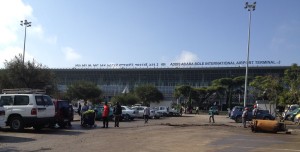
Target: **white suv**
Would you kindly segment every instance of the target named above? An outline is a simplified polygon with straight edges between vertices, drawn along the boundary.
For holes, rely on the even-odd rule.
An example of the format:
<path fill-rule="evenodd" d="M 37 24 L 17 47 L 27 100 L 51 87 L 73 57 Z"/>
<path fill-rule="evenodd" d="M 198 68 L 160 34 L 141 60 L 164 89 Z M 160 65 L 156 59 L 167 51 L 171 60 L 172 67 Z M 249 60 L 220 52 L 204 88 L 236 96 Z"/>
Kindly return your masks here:
<path fill-rule="evenodd" d="M 11 92 L 9 92 L 5 94 L 0 94 L 0 105 L 4 105 L 3 106 L 5 110 L 5 116 L 4 120 L 5 126 L 10 126 L 10 128 L 14 131 L 20 131 L 24 129 L 26 127 L 34 127 L 34 129 L 41 129 L 46 125 L 51 125 L 54 121 L 55 112 L 55 108 L 50 96 L 42 94 L 28 93 L 30 94 L 18 94 Z M 0 119 L 0 125 L 1 123 L 1 117 Z"/>
<path fill-rule="evenodd" d="M 5 110 L 3 106 L 1 104 L 0 107 L 0 128 L 5 127 L 6 126 L 4 121 L 5 119 Z"/>

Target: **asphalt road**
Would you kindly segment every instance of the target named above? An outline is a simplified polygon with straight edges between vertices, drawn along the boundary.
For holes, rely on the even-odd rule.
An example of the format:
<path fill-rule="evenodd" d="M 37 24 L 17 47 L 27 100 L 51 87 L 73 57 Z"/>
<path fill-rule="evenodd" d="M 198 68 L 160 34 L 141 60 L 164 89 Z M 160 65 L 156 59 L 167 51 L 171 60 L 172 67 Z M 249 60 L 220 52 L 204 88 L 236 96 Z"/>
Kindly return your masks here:
<path fill-rule="evenodd" d="M 20 133 L 11 132 L 7 129 L 0 130 L 0 152 L 16 152 L 23 151 L 28 152 L 51 151 L 70 151 L 74 152 L 91 151 L 121 152 L 163 152 L 168 151 L 183 152 L 197 152 L 201 151 L 208 152 L 221 152 L 272 151 L 283 151 L 300 152 L 300 127 L 292 125 L 287 125 L 292 134 L 278 133 L 252 133 L 250 128 L 245 128 L 224 116 L 216 116 L 214 124 L 208 124 L 208 115 L 185 115 L 181 117 L 168 117 L 160 119 L 150 119 L 148 124 L 144 124 L 143 120 L 139 119 L 129 122 L 121 122 L 119 128 L 113 128 L 113 122 L 110 122 L 110 127 L 106 129 L 101 128 L 102 122 L 96 121 L 97 127 L 89 128 L 82 128 L 79 121 L 74 121 L 71 128 L 65 129 L 44 129 L 40 131 L 35 131 L 29 128 Z"/>

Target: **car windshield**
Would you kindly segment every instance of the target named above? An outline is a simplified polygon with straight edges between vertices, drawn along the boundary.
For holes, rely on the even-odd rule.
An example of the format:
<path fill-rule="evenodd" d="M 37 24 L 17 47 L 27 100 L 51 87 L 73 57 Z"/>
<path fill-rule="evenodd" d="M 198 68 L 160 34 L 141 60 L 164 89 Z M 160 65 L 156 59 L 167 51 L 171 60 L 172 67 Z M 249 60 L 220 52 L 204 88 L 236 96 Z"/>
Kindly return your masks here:
<path fill-rule="evenodd" d="M 298 112 L 300 109 L 300 108 L 298 108 L 294 110 L 290 113 L 298 113 Z"/>
<path fill-rule="evenodd" d="M 242 111 L 243 107 L 237 106 L 238 107 L 234 107 L 233 110 L 233 111 L 237 110 L 238 111 Z"/>

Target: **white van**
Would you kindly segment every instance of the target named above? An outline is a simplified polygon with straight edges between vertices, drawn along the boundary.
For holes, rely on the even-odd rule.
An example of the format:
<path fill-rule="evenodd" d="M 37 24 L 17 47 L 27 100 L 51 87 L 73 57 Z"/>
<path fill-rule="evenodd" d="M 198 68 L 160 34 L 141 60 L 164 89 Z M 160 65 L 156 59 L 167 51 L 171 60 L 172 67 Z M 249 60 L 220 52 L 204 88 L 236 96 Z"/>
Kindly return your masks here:
<path fill-rule="evenodd" d="M 0 94 L 0 105 L 3 105 L 3 107 L 5 111 L 5 115 L 4 120 L 5 126 L 10 126 L 11 130 L 16 131 L 20 131 L 24 129 L 26 127 L 34 127 L 34 129 L 42 129 L 45 125 L 49 125 L 53 123 L 54 123 L 55 109 L 53 102 L 50 96 L 43 94 L 36 94 L 32 93 L 24 94 L 16 94 L 12 92 L 9 92 L 4 94 Z"/>

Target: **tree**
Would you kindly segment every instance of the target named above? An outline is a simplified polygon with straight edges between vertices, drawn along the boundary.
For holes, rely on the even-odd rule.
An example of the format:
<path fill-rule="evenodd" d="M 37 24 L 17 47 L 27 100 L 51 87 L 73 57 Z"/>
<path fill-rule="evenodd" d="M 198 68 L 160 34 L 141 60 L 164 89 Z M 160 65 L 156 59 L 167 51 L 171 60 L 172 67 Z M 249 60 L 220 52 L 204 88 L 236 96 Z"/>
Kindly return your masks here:
<path fill-rule="evenodd" d="M 154 102 L 159 103 L 162 99 L 163 101 L 163 95 L 155 86 L 151 85 L 142 85 L 144 86 L 139 86 L 134 89 L 134 92 L 137 97 L 142 101 L 144 105 L 148 105 L 152 102 Z"/>
<path fill-rule="evenodd" d="M 135 104 L 138 103 L 139 99 L 135 95 L 131 93 L 126 93 L 128 94 L 117 95 L 119 96 L 114 96 L 111 100 L 112 104 L 116 104 L 118 102 L 122 105 L 126 105 L 130 106 Z"/>
<path fill-rule="evenodd" d="M 72 100 L 74 99 L 77 100 L 82 99 L 85 101 L 90 100 L 94 102 L 98 101 L 95 99 L 99 99 L 102 93 L 102 92 L 97 86 L 97 85 L 91 82 L 87 81 L 77 81 L 72 84 L 68 86 L 67 91 L 67 95 L 71 101 Z"/>
<path fill-rule="evenodd" d="M 8 89 L 13 88 L 23 88 L 42 89 L 46 89 L 47 93 L 49 94 L 53 94 L 56 90 L 56 79 L 55 74 L 48 69 L 47 66 L 41 65 L 43 64 L 38 63 L 34 60 L 30 62 L 30 61 L 23 63 L 22 55 L 17 56 L 19 57 L 15 56 L 15 58 L 10 61 L 5 60 L 4 64 L 5 68 L 0 74 L 0 79 L 1 83 L 0 85 L 1 89 L 8 88 Z"/>
<path fill-rule="evenodd" d="M 185 105 L 183 106 L 187 106 L 188 103 L 191 99 L 191 93 L 193 89 L 192 87 L 187 85 L 182 85 L 184 86 L 177 86 L 175 89 L 174 93 L 174 97 L 178 99 L 181 98 L 179 99 L 183 98 L 184 100 L 183 104 Z"/>
<path fill-rule="evenodd" d="M 272 102 L 277 103 L 279 102 L 279 96 L 282 92 L 283 90 L 280 79 L 281 78 L 270 75 L 266 75 L 268 76 L 258 76 L 251 82 L 250 83 L 250 87 L 251 85 L 254 89 L 252 90 L 252 94 L 254 94 L 257 98 L 258 99 L 268 100 Z"/>
<path fill-rule="evenodd" d="M 285 70 L 283 81 L 284 81 L 284 90 L 285 94 L 283 96 L 281 101 L 284 103 L 289 104 L 293 104 L 297 103 L 300 104 L 300 68 L 297 64 L 293 64 L 289 69 Z"/>
<path fill-rule="evenodd" d="M 217 79 L 212 82 L 212 86 L 217 88 L 219 94 L 224 94 L 225 96 L 226 101 L 226 105 L 229 107 L 231 107 L 232 99 L 233 94 L 239 91 L 236 90 L 241 90 L 242 86 L 244 83 L 244 77 L 242 76 L 238 77 L 232 78 L 225 78 Z M 221 92 L 223 91 L 224 93 Z"/>

